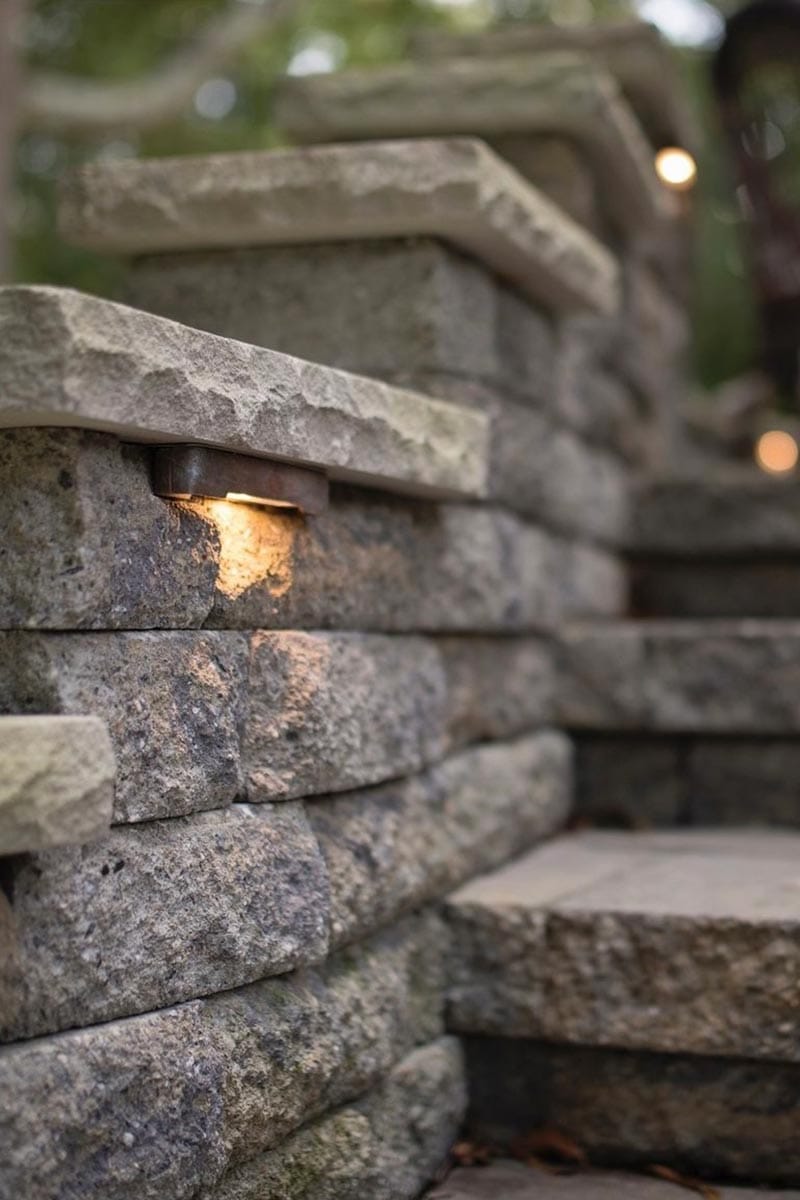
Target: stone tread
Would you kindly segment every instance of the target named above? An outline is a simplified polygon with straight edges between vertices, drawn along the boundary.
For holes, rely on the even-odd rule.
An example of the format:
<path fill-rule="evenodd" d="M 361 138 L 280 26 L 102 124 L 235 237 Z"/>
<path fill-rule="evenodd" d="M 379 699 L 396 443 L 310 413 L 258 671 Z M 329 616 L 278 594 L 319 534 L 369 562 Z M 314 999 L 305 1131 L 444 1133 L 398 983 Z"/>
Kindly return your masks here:
<path fill-rule="evenodd" d="M 652 149 L 613 77 L 583 55 L 561 50 L 545 56 L 519 53 L 495 59 L 479 57 L 395 64 L 379 69 L 357 69 L 305 78 L 285 78 L 277 95 L 276 120 L 289 136 L 301 142 L 347 141 L 374 138 L 449 135 L 501 136 L 510 134 L 559 135 L 576 142 L 590 161 L 600 187 L 608 188 L 616 219 L 629 238 L 632 231 L 652 228 L 666 213 L 664 194 L 653 169 Z"/>
<path fill-rule="evenodd" d="M 590 1171 L 571 1176 L 556 1177 L 513 1161 L 497 1161 L 484 1168 L 459 1168 L 452 1172 L 445 1181 L 426 1193 L 426 1200 L 619 1200 L 679 1200 L 683 1193 L 672 1184 L 642 1175 Z M 782 1195 L 787 1200 L 800 1200 L 800 1191 L 786 1190 L 777 1193 L 763 1189 L 721 1186 L 717 1188 L 720 1200 L 767 1200 L 771 1196 Z"/>
<path fill-rule="evenodd" d="M 221 337 L 78 292 L 53 287 L 13 286 L 0 289 L 0 427 L 65 426 L 102 430 L 139 443 L 191 442 L 314 467 L 334 478 L 418 495 L 482 497 L 486 491 L 488 464 L 488 423 L 483 414 L 364 378 Z"/>
<path fill-rule="evenodd" d="M 616 261 L 594 238 L 567 217 L 480 141 L 466 138 L 449 140 L 425 139 L 205 157 L 188 157 L 87 165 L 72 175 L 62 195 L 61 229 L 72 242 L 109 252 L 136 254 L 230 247 L 325 243 L 355 240 L 433 236 L 456 245 L 514 284 L 538 304 L 557 311 L 583 308 L 613 314 L 619 299 Z"/>
<path fill-rule="evenodd" d="M 677 833 L 627 834 L 587 833 L 563 837 L 458 890 L 448 901 L 455 950 L 450 1003 L 452 1026 L 461 1032 L 539 1038 L 567 1043 L 690 1054 L 735 1056 L 800 1062 L 797 986 L 800 969 L 800 834 L 700 830 Z"/>
<path fill-rule="evenodd" d="M 693 734 L 786 734 L 800 729 L 800 621 L 787 619 L 669 620 L 644 621 L 621 620 L 600 624 L 574 623 L 560 634 L 557 656 L 560 679 L 556 708 L 561 721 L 571 728 Z"/>

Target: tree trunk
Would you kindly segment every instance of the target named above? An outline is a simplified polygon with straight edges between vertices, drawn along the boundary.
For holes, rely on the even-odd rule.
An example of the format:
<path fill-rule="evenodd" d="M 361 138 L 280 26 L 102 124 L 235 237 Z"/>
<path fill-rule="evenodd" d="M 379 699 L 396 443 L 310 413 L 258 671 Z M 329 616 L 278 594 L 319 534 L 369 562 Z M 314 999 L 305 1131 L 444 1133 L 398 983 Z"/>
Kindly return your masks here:
<path fill-rule="evenodd" d="M 14 189 L 14 153 L 21 83 L 21 57 L 22 25 L 28 0 L 0 0 L 0 282 L 6 282 L 11 274 L 10 212 Z"/>

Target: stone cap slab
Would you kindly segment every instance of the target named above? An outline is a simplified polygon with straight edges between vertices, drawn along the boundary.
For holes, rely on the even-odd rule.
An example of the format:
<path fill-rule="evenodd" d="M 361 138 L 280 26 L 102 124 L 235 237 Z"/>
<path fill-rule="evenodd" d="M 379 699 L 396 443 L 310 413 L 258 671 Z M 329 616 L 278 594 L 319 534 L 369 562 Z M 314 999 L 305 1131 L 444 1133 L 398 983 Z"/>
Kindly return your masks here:
<path fill-rule="evenodd" d="M 0 855 L 16 854 L 68 844 L 82 844 L 98 837 L 108 830 L 111 820 L 116 767 L 110 739 L 104 720 L 91 716 L 25 716 L 0 716 Z"/>
<path fill-rule="evenodd" d="M 101 430 L 138 443 L 197 443 L 324 470 L 330 477 L 395 491 L 431 497 L 484 496 L 487 487 L 488 427 L 486 415 L 365 378 L 200 331 L 114 303 L 66 289 L 47 287 L 9 287 L 0 289 L 0 427 L 67 426 Z"/>
<path fill-rule="evenodd" d="M 515 21 L 477 33 L 460 33 L 436 29 L 419 30 L 412 38 L 412 51 L 418 58 L 438 60 L 455 57 L 516 55 L 529 52 L 542 54 L 568 50 L 585 54 L 613 76 L 655 145 L 674 144 L 691 149 L 697 138 L 689 107 L 683 96 L 673 54 L 656 28 L 644 21 L 626 21 L 569 26 Z"/>
<path fill-rule="evenodd" d="M 561 136 L 575 142 L 593 168 L 599 187 L 606 190 L 611 217 L 625 238 L 653 227 L 668 214 L 668 196 L 655 175 L 653 151 L 613 77 L 585 56 L 563 51 L 549 55 L 517 54 L 496 58 L 469 58 L 403 63 L 377 69 L 366 68 L 325 75 L 285 78 L 277 92 L 275 120 L 293 140 L 315 142 L 413 136 L 470 135 L 489 138 L 512 134 Z"/>
<path fill-rule="evenodd" d="M 617 266 L 609 252 L 478 140 L 470 139 L 424 139 L 200 157 L 95 163 L 80 168 L 66 179 L 62 194 L 60 221 L 63 234 L 73 243 L 103 251 L 134 254 L 229 247 L 325 243 L 368 239 L 433 236 L 456 245 L 514 284 L 538 304 L 555 311 L 586 309 L 611 314 L 618 306 Z"/>

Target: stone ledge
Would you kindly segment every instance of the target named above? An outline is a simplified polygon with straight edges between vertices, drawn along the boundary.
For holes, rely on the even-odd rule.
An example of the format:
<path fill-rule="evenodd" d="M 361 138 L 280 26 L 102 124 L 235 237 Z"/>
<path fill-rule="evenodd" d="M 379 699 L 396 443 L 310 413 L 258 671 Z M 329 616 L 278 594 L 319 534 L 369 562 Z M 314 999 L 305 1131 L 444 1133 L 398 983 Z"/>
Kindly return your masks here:
<path fill-rule="evenodd" d="M 4 1131 L 4 1157 L 0 1169 L 0 1193 L 21 1200 L 43 1200 L 54 1195 L 97 1196 L 113 1200 L 194 1200 L 201 1188 L 213 1189 L 225 1171 L 274 1147 L 303 1124 L 368 1092 L 415 1046 L 441 1036 L 442 928 L 431 916 L 418 917 L 317 967 L 157 1012 L 5 1047 L 0 1055 L 0 1123 Z"/>
<path fill-rule="evenodd" d="M 210 334 L 64 288 L 19 287 L 0 288 L 0 427 L 69 426 L 101 430 L 138 442 L 193 442 L 324 469 L 330 477 L 421 495 L 482 497 L 486 491 L 488 423 L 483 415 L 371 380 Z"/>
<path fill-rule="evenodd" d="M 560 722 L 575 729 L 701 734 L 786 734 L 800 731 L 800 622 L 793 620 L 744 620 L 668 621 L 618 621 L 599 626 L 577 625 L 565 628 L 559 636 L 556 659 L 559 685 L 556 709 Z"/>
<path fill-rule="evenodd" d="M 20 965 L 9 987 L 18 1017 L 0 1014 L 0 1040 L 7 1041 L 124 1017 L 231 989 L 323 959 L 328 950 L 329 892 L 324 862 L 300 804 L 239 806 L 186 818 L 118 827 L 90 846 L 28 855 L 9 865 L 14 942 Z"/>
<path fill-rule="evenodd" d="M 111 823 L 116 769 L 114 756 L 106 724 L 97 717 L 35 716 L 5 716 L 0 719 L 0 855 L 11 855 L 63 845 L 79 845 L 104 835 Z"/>
<path fill-rule="evenodd" d="M 538 304 L 556 311 L 586 308 L 605 313 L 615 312 L 619 300 L 616 262 L 604 248 L 478 140 L 414 140 L 206 157 L 188 157 L 87 165 L 71 176 L 62 200 L 62 230 L 72 242 L 110 252 L 135 254 L 228 247 L 319 243 L 426 235 L 451 242 L 515 285 Z M 414 130 L 386 130 L 401 137 Z M 475 132 L 466 121 L 462 132 Z"/>
<path fill-rule="evenodd" d="M 684 831 L 679 834 L 587 834 L 567 836 L 459 890 L 446 904 L 453 958 L 448 1003 L 450 1028 L 461 1033 L 527 1037 L 578 1045 L 699 1055 L 719 1055 L 800 1063 L 795 985 L 800 967 L 796 889 L 800 836 L 783 833 L 759 838 L 722 833 L 716 847 L 714 832 Z"/>
<path fill-rule="evenodd" d="M 447 1153 L 458 1132 L 466 1108 L 463 1057 L 458 1040 L 446 1037 L 409 1054 L 390 1074 L 386 1082 L 352 1106 L 345 1107 L 300 1130 L 282 1146 L 248 1162 L 226 1175 L 213 1193 L 213 1200 L 262 1200 L 266 1195 L 284 1200 L 364 1200 L 414 1200 L 446 1160 Z"/>
<path fill-rule="evenodd" d="M 277 97 L 276 120 L 289 136 L 304 143 L 376 138 L 443 135 L 472 135 L 489 138 L 512 134 L 559 135 L 577 142 L 591 164 L 600 188 L 606 191 L 615 221 L 624 237 L 653 228 L 668 212 L 665 195 L 654 171 L 652 150 L 612 76 L 583 56 L 563 50 L 546 55 L 516 53 L 495 59 L 478 57 L 401 64 L 284 80 Z"/>

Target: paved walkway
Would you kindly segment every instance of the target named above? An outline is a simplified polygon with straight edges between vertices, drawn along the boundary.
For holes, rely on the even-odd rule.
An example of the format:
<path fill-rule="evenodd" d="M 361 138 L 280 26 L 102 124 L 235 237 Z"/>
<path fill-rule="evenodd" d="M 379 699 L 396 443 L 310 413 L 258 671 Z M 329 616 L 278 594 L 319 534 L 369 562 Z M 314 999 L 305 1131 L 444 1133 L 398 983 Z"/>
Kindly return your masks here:
<path fill-rule="evenodd" d="M 645 1176 L 608 1172 L 590 1172 L 569 1176 L 552 1176 L 542 1171 L 513 1162 L 499 1161 L 486 1167 L 460 1168 L 453 1171 L 443 1183 L 428 1193 L 427 1200 L 688 1200 L 699 1193 Z M 800 1200 L 800 1190 L 771 1191 L 755 1188 L 721 1187 L 717 1189 L 720 1200 L 768 1200 L 773 1196 L 782 1200 Z"/>

